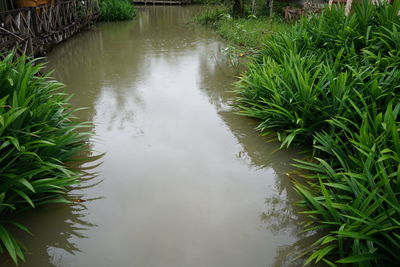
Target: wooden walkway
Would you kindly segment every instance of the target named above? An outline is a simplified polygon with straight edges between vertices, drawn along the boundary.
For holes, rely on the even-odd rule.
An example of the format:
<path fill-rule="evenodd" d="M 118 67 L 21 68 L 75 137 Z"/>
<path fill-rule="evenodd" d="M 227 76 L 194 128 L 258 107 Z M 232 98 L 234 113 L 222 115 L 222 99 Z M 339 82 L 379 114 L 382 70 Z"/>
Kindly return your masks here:
<path fill-rule="evenodd" d="M 190 4 L 191 2 L 191 0 L 133 0 L 134 5 L 135 4 L 150 5 L 183 5 Z"/>
<path fill-rule="evenodd" d="M 18 55 L 23 53 L 31 55 L 43 55 L 52 46 L 68 38 L 79 31 L 92 25 L 97 18 L 99 13 L 98 1 L 94 0 L 70 0 L 66 1 L 58 1 L 53 5 L 45 5 L 34 7 L 22 8 L 4 12 L 0 12 L 0 53 L 4 54 L 14 49 L 16 50 Z"/>

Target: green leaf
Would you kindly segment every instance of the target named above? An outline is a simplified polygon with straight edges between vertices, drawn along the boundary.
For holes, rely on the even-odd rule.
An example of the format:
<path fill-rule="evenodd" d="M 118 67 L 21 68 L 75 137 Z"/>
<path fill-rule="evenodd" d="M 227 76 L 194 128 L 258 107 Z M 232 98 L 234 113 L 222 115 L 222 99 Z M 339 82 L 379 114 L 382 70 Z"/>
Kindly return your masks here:
<path fill-rule="evenodd" d="M 349 263 L 359 263 L 367 261 L 370 261 L 378 259 L 378 258 L 376 255 L 372 254 L 361 254 L 363 255 L 358 255 L 347 257 L 341 259 L 336 261 L 338 263 L 344 263 L 342 264 Z"/>
<path fill-rule="evenodd" d="M 16 250 L 16 244 L 14 239 L 11 235 L 4 227 L 1 223 L 0 226 L 0 239 L 2 243 L 6 249 L 14 263 L 17 265 L 18 262 Z"/>
<path fill-rule="evenodd" d="M 34 208 L 35 206 L 33 202 L 30 197 L 23 192 L 23 191 L 16 189 L 11 189 L 27 201 L 30 205 L 31 206 Z"/>

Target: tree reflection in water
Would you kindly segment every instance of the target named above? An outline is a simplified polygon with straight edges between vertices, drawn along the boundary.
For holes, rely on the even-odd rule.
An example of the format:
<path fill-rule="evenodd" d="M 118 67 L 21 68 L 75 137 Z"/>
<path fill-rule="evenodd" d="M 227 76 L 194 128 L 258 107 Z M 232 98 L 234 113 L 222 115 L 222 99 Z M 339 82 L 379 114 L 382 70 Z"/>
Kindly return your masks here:
<path fill-rule="evenodd" d="M 247 118 L 235 114 L 233 87 L 234 77 L 238 75 L 235 69 L 230 69 L 223 65 L 221 60 L 216 62 L 214 58 L 202 58 L 199 70 L 203 73 L 199 77 L 208 77 L 202 83 L 200 87 L 209 100 L 216 108 L 220 116 L 224 121 L 238 141 L 243 149 L 237 155 L 237 159 L 246 161 L 250 168 L 260 169 L 267 168 L 273 168 L 276 177 L 273 188 L 265 199 L 265 209 L 260 215 L 260 220 L 263 226 L 271 232 L 276 234 L 284 232 L 293 237 L 295 241 L 289 245 L 278 247 L 276 254 L 274 266 L 300 266 L 304 264 L 303 252 L 316 240 L 315 233 L 304 233 L 303 229 L 304 218 L 297 213 L 301 210 L 294 205 L 300 198 L 294 190 L 289 177 L 287 173 L 293 170 L 291 163 L 293 163 L 292 158 L 299 158 L 297 149 L 280 149 L 280 144 L 276 142 L 268 142 L 268 139 L 260 136 L 258 132 L 254 130 L 258 123 L 255 119 Z M 219 51 L 223 50 L 223 46 L 219 46 L 215 48 Z M 227 84 L 232 86 L 226 87 Z"/>

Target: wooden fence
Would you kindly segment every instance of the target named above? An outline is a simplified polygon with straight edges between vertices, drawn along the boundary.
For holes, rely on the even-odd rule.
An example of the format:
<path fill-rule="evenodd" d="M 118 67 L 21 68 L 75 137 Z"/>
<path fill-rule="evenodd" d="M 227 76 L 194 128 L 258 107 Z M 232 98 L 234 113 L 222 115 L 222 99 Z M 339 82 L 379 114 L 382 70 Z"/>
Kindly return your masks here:
<path fill-rule="evenodd" d="M 13 49 L 17 50 L 17 54 L 42 55 L 53 45 L 66 39 L 83 29 L 93 24 L 97 18 L 99 13 L 99 9 L 97 0 L 70 0 L 64 1 L 58 0 L 54 5 L 44 5 L 36 7 L 28 7 L 2 12 L 0 12 L 0 53 L 4 54 Z"/>

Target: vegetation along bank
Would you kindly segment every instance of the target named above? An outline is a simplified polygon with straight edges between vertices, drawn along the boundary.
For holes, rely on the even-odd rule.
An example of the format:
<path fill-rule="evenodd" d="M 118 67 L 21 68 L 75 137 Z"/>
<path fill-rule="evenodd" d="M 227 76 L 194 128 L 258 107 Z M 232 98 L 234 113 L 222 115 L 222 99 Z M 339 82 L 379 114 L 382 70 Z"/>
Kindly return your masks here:
<path fill-rule="evenodd" d="M 360 5 L 356 4 L 349 16 L 345 15 L 344 9 L 336 6 L 323 10 L 321 14 L 307 16 L 289 27 L 269 35 L 251 42 L 248 37 L 242 44 L 260 48 L 236 86 L 237 104 L 242 115 L 257 118 L 260 122 L 257 128 L 264 135 L 275 135 L 284 147 L 299 145 L 312 145 L 312 156 L 309 160 L 299 161 L 294 165 L 300 169 L 301 182 L 298 176 L 294 177 L 294 186 L 303 199 L 299 204 L 308 218 L 305 231 L 319 231 L 322 236 L 309 250 L 307 262 L 324 263 L 333 266 L 340 264 L 353 264 L 357 266 L 393 266 L 400 261 L 400 161 L 400 103 L 399 99 L 400 75 L 400 3 L 371 5 L 367 0 Z M 229 39 L 229 35 L 223 34 L 224 15 L 211 16 L 207 12 L 199 20 L 207 25 L 209 17 L 218 18 L 217 22 L 210 20 L 219 33 Z M 251 20 L 237 19 L 251 25 Z"/>
<path fill-rule="evenodd" d="M 252 54 L 260 50 L 269 39 L 271 35 L 279 32 L 288 30 L 291 26 L 291 24 L 284 22 L 283 18 L 279 16 L 275 16 L 274 18 L 264 16 L 262 11 L 255 14 L 260 14 L 260 16 L 251 13 L 244 17 L 235 17 L 231 14 L 231 10 L 225 6 L 212 6 L 214 7 L 208 8 L 197 17 L 196 18 L 196 22 L 200 24 L 211 28 L 217 32 L 221 36 L 226 39 L 236 48 L 235 50 L 246 55 Z"/>
<path fill-rule="evenodd" d="M 100 21 L 109 21 L 128 20 L 133 18 L 136 14 L 136 10 L 132 3 L 132 1 L 126 0 L 99 0 L 100 13 L 99 16 Z"/>
<path fill-rule="evenodd" d="M 68 167 L 68 163 L 74 161 L 73 156 L 84 149 L 90 133 L 82 131 L 78 132 L 78 128 L 87 128 L 88 124 L 76 122 L 73 115 L 74 111 L 68 101 L 70 97 L 62 91 L 63 85 L 51 79 L 48 74 L 42 75 L 38 73 L 43 69 L 43 65 L 21 56 L 15 62 L 13 52 L 0 61 L 0 178 L 0 252 L 7 252 L 15 263 L 24 259 L 22 246 L 13 235 L 14 231 L 9 229 L 19 229 L 29 233 L 28 229 L 14 220 L 15 216 L 30 208 L 34 208 L 43 204 L 68 202 L 64 196 L 81 175 L 78 171 Z"/>

